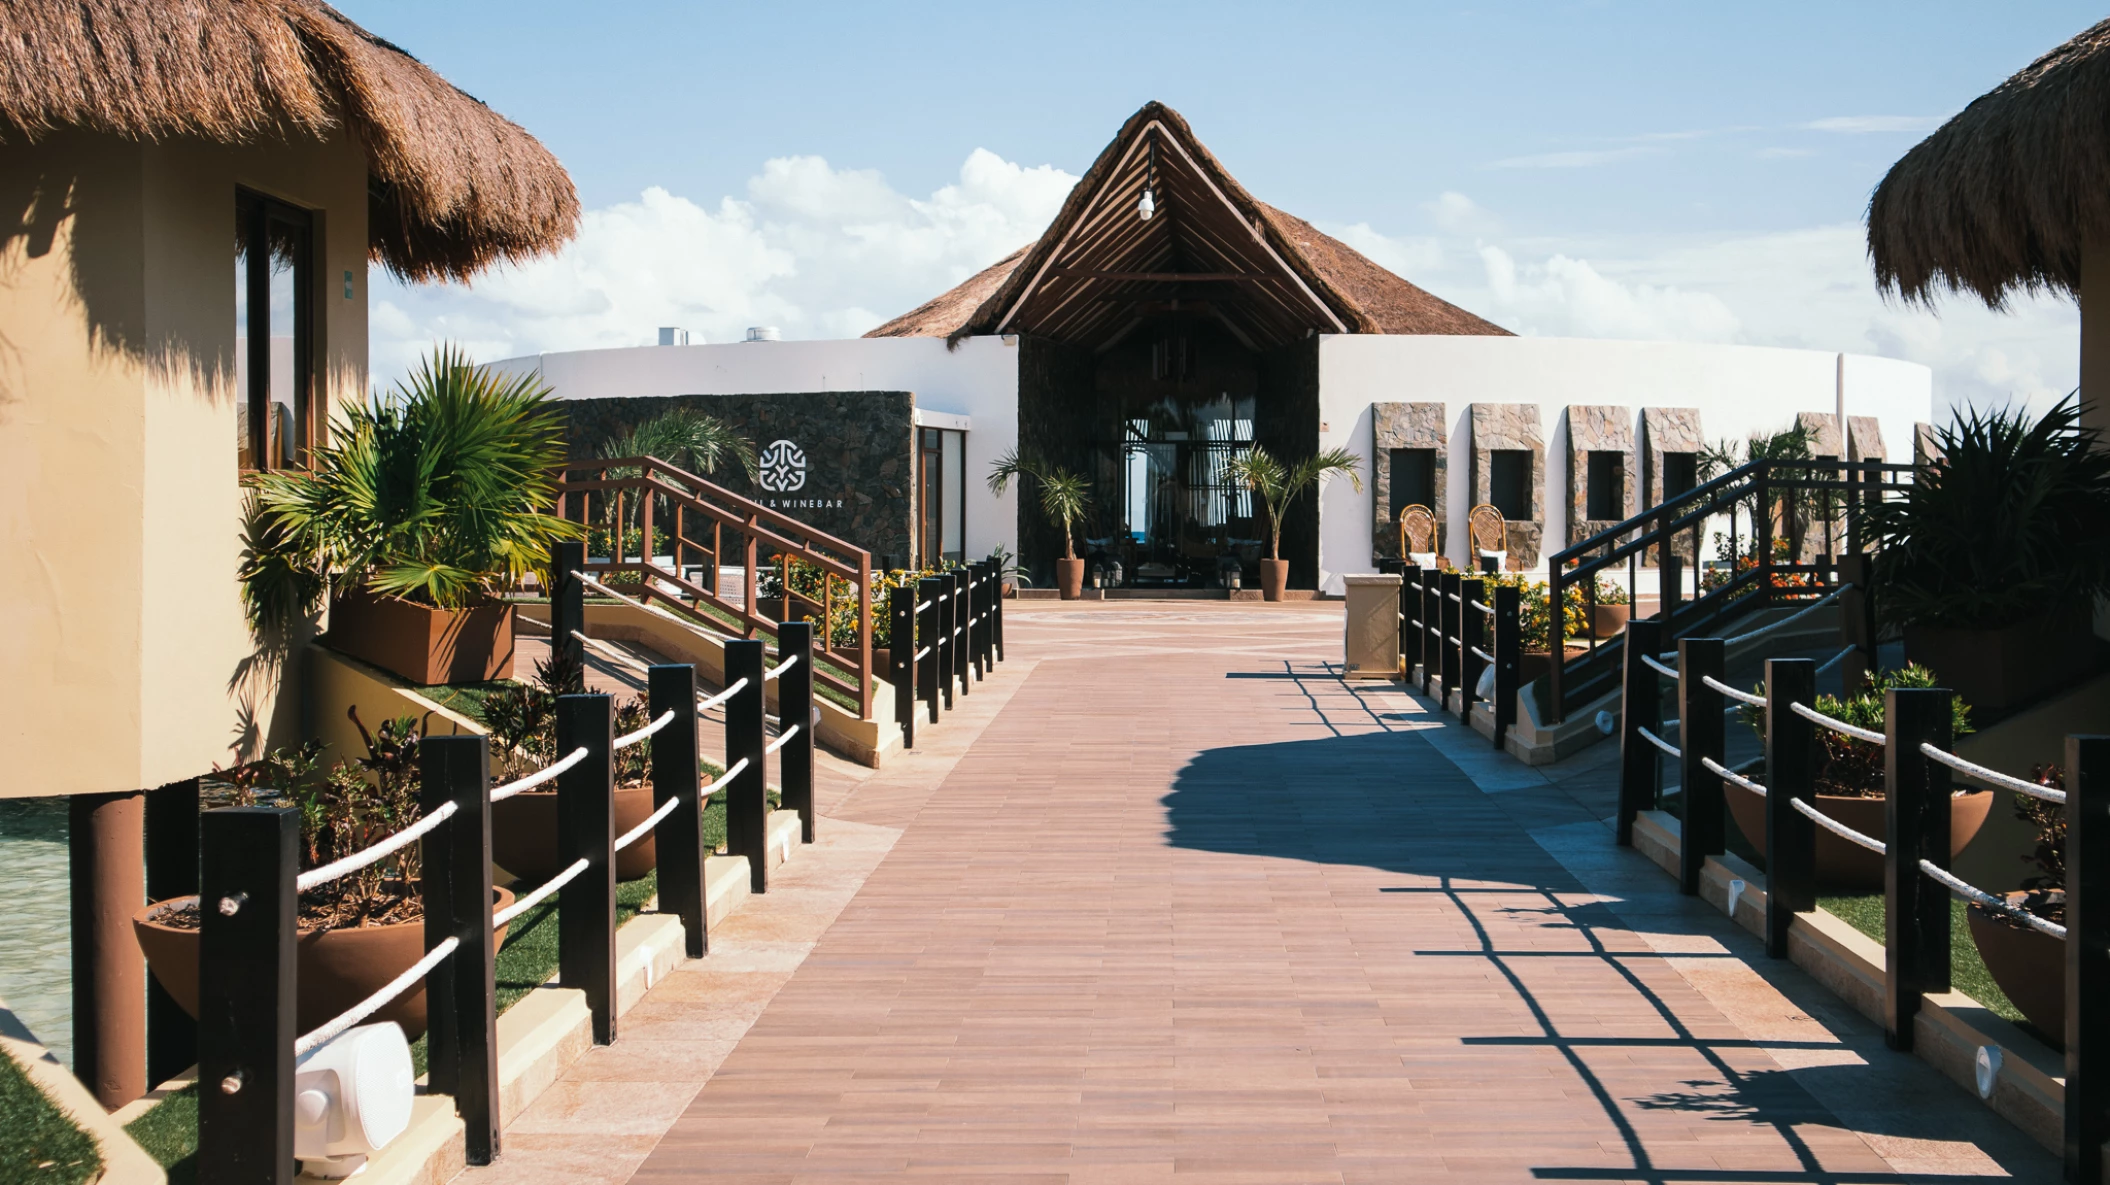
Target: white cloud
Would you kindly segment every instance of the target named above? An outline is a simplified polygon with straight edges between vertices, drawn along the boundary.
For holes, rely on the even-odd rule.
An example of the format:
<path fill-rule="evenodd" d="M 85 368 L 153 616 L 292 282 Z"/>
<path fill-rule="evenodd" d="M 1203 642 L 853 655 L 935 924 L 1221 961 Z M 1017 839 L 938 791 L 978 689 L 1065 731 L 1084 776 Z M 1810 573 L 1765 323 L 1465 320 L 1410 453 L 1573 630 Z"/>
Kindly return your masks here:
<path fill-rule="evenodd" d="M 1830 117 L 1807 122 L 1800 126 L 1806 130 L 1843 134 L 1895 133 L 1926 132 L 1938 127 L 1943 120 L 1939 117 L 1880 115 Z"/>
<path fill-rule="evenodd" d="M 1433 201 L 1423 204 L 1423 209 L 1440 229 L 1455 234 L 1482 234 L 1499 230 L 1500 222 L 1493 214 L 1464 194 L 1456 191 L 1446 191 Z"/>
<path fill-rule="evenodd" d="M 1661 152 L 1661 148 L 1638 145 L 1611 149 L 1563 151 L 1506 158 L 1492 162 L 1488 167 L 1508 169 L 1561 169 L 1589 167 Z"/>
<path fill-rule="evenodd" d="M 681 326 L 710 341 L 736 340 L 748 325 L 776 325 L 787 338 L 849 338 L 919 304 L 1039 235 L 1076 180 L 1053 167 L 1025 168 L 979 148 L 962 163 L 957 180 L 920 199 L 896 192 L 877 171 L 834 168 L 818 156 L 771 159 L 748 184 L 745 199 L 725 197 L 711 207 L 654 186 L 634 200 L 586 212 L 579 236 L 559 255 L 491 272 L 470 285 L 403 285 L 380 279 L 371 323 L 372 373 L 386 386 L 437 340 L 456 341 L 484 360 L 529 353 L 650 343 L 659 325 Z"/>

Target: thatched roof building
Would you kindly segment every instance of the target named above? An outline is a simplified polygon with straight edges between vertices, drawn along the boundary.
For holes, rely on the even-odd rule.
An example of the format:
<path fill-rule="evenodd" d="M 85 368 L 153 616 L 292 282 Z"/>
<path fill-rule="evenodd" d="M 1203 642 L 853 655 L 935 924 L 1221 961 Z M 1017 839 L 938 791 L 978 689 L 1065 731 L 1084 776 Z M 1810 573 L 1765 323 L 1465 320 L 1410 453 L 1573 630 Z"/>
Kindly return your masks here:
<path fill-rule="evenodd" d="M 226 143 L 316 137 L 344 128 L 364 145 L 369 163 L 371 257 L 405 278 L 466 277 L 492 262 L 548 252 L 573 235 L 579 212 L 574 186 L 554 156 L 527 132 L 453 86 L 404 51 L 370 34 L 319 0 L 11 0 L 0 8 L 0 140 L 39 137 L 70 126 L 146 142 L 192 136 Z"/>
<path fill-rule="evenodd" d="M 2062 44 L 1965 108 L 1895 164 L 1872 195 L 1868 213 L 1868 243 L 1879 286 L 1912 301 L 1928 302 L 1941 291 L 1968 291 L 1997 310 L 2010 292 L 2061 292 L 2078 296 L 2084 242 L 2110 242 L 2110 58 L 2110 21 L 2104 21 Z"/>
<path fill-rule="evenodd" d="M 1179 304 L 1207 310 L 1251 346 L 1274 345 L 1312 333 L 1506 335 L 1508 331 L 1415 286 L 1305 222 L 1253 198 L 1170 107 L 1153 101 L 1134 114 L 1081 178 L 1042 237 L 924 305 L 869 332 L 870 337 L 942 336 L 952 338 L 1024 331 L 1097 346 L 1116 339 L 1151 315 Z M 1134 214 L 1147 187 L 1160 214 L 1146 219 Z"/>

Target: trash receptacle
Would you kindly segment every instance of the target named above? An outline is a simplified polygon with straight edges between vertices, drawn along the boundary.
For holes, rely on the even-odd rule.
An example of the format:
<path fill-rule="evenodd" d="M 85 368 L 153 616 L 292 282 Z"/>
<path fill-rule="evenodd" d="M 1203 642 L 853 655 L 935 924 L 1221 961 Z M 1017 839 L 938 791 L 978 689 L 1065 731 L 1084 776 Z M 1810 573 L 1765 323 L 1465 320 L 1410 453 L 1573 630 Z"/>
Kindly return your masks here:
<path fill-rule="evenodd" d="M 1345 575 L 1344 677 L 1354 679 L 1394 679 L 1400 676 L 1399 603 L 1402 578 L 1399 574 Z"/>

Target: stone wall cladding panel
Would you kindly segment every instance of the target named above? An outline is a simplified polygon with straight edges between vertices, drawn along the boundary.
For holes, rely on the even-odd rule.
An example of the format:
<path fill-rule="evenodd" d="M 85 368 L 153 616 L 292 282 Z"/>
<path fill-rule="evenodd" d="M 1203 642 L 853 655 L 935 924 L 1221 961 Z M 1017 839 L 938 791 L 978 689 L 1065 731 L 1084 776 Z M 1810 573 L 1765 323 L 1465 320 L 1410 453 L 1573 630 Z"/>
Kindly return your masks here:
<path fill-rule="evenodd" d="M 1545 449 L 1541 429 L 1541 409 L 1536 403 L 1472 403 L 1469 410 L 1472 506 L 1491 502 L 1491 453 L 1496 450 L 1524 450 L 1531 454 L 1529 517 L 1506 522 L 1507 547 L 1512 567 L 1525 570 L 1537 565 L 1542 551 L 1545 514 Z"/>
<path fill-rule="evenodd" d="M 911 553 L 915 507 L 911 468 L 914 400 L 912 393 L 899 391 L 827 392 L 596 398 L 563 401 L 569 417 L 568 441 L 572 457 L 595 457 L 605 442 L 669 410 L 689 409 L 718 418 L 763 451 L 779 440 L 790 440 L 803 460 L 803 483 L 794 490 L 775 491 L 759 488 L 736 463 L 701 477 L 871 552 L 875 568 L 887 562 L 906 564 Z M 729 537 L 727 563 L 737 554 Z"/>
<path fill-rule="evenodd" d="M 1923 466 L 1945 458 L 1936 429 L 1933 424 L 1925 422 L 1916 422 L 1914 426 L 1913 453 L 1913 465 Z"/>
<path fill-rule="evenodd" d="M 1887 453 L 1881 430 L 1880 422 L 1876 417 L 1862 416 L 1848 416 L 1848 460 L 1887 460 Z"/>
<path fill-rule="evenodd" d="M 1664 456 L 1668 453 L 1702 453 L 1705 447 L 1700 411 L 1696 408 L 1672 408 L 1646 407 L 1641 411 L 1643 476 L 1642 502 L 1637 512 L 1660 505 L 1663 500 Z M 1694 549 L 1689 534 L 1672 541 L 1672 552 L 1688 564 L 1694 560 Z M 1655 566 L 1658 556 L 1652 547 L 1642 556 L 1643 565 Z"/>
<path fill-rule="evenodd" d="M 1567 543 L 1571 546 L 1611 528 L 1636 513 L 1633 409 L 1617 405 L 1572 405 L 1567 409 L 1568 439 L 1568 514 Z M 1588 457 L 1591 452 L 1614 452 L 1621 455 L 1620 515 L 1617 519 L 1595 520 L 1587 518 Z"/>
<path fill-rule="evenodd" d="M 1436 551 L 1441 553 L 1447 540 L 1447 435 L 1444 404 L 1432 402 L 1376 402 L 1372 404 L 1373 535 L 1373 555 L 1400 559 L 1397 523 L 1391 518 L 1390 450 L 1397 448 L 1432 448 L 1434 503 L 1430 508 L 1437 521 Z"/>

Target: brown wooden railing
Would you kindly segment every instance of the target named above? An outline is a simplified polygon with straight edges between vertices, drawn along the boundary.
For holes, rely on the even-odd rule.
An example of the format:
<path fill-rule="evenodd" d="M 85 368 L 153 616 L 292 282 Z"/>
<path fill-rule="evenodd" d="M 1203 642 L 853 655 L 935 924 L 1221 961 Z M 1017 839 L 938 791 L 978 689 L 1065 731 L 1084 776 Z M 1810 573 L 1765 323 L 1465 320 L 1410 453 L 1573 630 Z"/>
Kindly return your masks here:
<path fill-rule="evenodd" d="M 870 718 L 872 695 L 872 564 L 869 552 L 651 456 L 569 462 L 559 483 L 558 514 L 607 533 L 607 554 L 588 556 L 587 574 L 628 591 L 633 576 L 639 600 L 665 607 L 698 626 L 728 637 L 752 638 L 759 632 L 774 632 L 779 622 L 758 612 L 758 575 L 766 563 L 788 577 L 791 564 L 813 567 L 823 575 L 820 600 L 794 594 L 784 581 L 783 617 L 796 619 L 801 609 L 812 609 L 820 619 L 815 637 L 816 681 L 856 701 L 861 718 Z M 729 548 L 743 574 L 739 600 L 726 597 L 719 580 Z M 855 618 L 849 642 L 838 641 L 833 625 L 837 605 L 847 607 L 854 598 Z M 628 554 L 629 532 L 638 530 L 637 555 Z"/>

